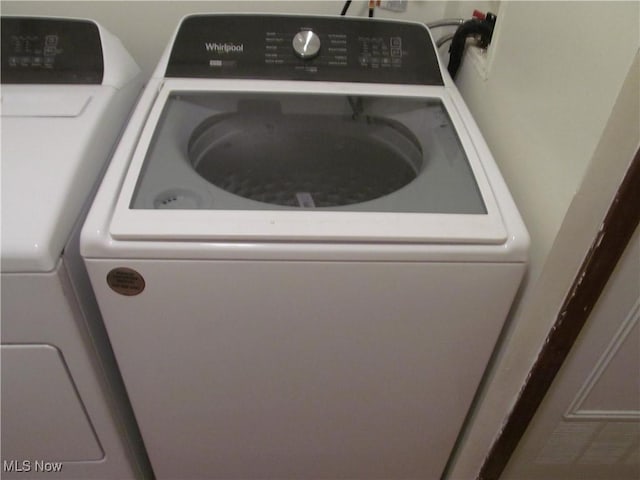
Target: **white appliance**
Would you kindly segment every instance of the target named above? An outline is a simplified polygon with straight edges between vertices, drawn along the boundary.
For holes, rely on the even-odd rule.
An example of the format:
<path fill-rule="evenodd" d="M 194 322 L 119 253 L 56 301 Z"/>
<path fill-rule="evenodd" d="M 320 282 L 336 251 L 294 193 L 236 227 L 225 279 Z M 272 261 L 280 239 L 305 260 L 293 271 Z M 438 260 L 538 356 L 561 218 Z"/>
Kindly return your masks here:
<path fill-rule="evenodd" d="M 82 233 L 81 248 L 157 479 L 218 479 L 392 479 L 440 478 L 526 267 L 528 235 L 494 161 L 457 90 L 439 62 L 429 31 L 421 24 L 368 19 L 298 16 L 192 15 L 182 21 L 140 100 L 91 208 Z"/>
<path fill-rule="evenodd" d="M 1 303 L 2 323 L 2 478 L 34 478 L 42 474 L 50 478 L 138 478 L 150 474 L 149 465 L 79 251 L 79 228 L 99 179 L 142 88 L 140 70 L 117 38 L 95 23 L 87 20 L 27 17 L 2 17 L 2 186 Z"/>

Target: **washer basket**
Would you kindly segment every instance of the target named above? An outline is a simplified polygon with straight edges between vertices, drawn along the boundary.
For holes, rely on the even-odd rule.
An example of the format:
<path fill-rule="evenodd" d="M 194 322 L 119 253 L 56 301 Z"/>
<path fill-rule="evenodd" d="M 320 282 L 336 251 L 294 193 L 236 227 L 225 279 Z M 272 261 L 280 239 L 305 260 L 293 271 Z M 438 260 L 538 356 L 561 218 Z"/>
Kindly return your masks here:
<path fill-rule="evenodd" d="M 189 142 L 189 158 L 197 173 L 211 183 L 226 191 L 245 198 L 270 204 L 304 208 L 344 206 L 374 200 L 396 191 L 414 180 L 423 166 L 422 150 L 418 141 L 408 128 L 394 120 L 369 115 L 305 114 L 282 114 L 278 102 L 247 102 L 238 106 L 238 112 L 215 115 L 202 122 L 194 131 Z"/>

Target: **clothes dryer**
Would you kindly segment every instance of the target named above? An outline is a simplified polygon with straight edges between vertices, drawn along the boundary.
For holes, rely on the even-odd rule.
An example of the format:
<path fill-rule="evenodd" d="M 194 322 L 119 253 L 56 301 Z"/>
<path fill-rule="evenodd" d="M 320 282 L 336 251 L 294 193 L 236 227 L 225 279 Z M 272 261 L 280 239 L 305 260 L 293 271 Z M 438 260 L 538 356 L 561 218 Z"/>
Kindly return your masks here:
<path fill-rule="evenodd" d="M 31 478 L 46 474 L 48 478 L 139 478 L 150 474 L 148 462 L 78 249 L 79 226 L 105 166 L 142 87 L 140 70 L 116 37 L 92 21 L 33 17 L 2 17 L 2 276 L 1 281 L 2 309 L 2 478 Z"/>
<path fill-rule="evenodd" d="M 430 32 L 422 24 L 372 19 L 297 16 L 193 15 L 183 19 L 140 101 L 96 197 L 83 230 L 81 248 L 157 478 L 264 479 L 268 478 L 433 479 L 441 476 L 528 263 L 528 235 L 496 165 L 457 89 L 439 62 Z"/>

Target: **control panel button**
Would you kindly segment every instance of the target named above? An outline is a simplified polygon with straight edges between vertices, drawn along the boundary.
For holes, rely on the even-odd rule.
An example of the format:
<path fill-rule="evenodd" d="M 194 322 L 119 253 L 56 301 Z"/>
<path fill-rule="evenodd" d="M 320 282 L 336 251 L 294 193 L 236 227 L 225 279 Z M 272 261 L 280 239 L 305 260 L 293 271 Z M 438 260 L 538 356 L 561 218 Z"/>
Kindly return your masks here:
<path fill-rule="evenodd" d="M 297 33 L 294 37 L 292 43 L 293 49 L 297 56 L 303 59 L 311 59 L 318 55 L 321 44 L 320 39 L 317 34 L 310 30 L 304 30 Z"/>

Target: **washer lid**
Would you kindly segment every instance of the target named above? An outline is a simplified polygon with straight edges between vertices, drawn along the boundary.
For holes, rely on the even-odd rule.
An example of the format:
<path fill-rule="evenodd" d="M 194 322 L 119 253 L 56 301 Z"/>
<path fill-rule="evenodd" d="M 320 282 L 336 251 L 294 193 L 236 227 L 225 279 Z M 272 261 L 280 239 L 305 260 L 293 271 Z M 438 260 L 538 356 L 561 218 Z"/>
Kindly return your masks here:
<path fill-rule="evenodd" d="M 359 86 L 352 96 L 342 84 L 333 91 L 319 91 L 306 84 L 286 85 L 282 91 L 255 90 L 257 82 L 231 88 L 209 80 L 211 91 L 195 91 L 193 83 L 178 80 L 165 82 L 147 119 L 133 154 L 109 230 L 112 237 L 119 240 L 194 240 L 390 242 L 503 244 L 508 237 L 496 201 L 475 146 L 444 89 L 389 88 L 384 96 L 376 86 Z"/>

